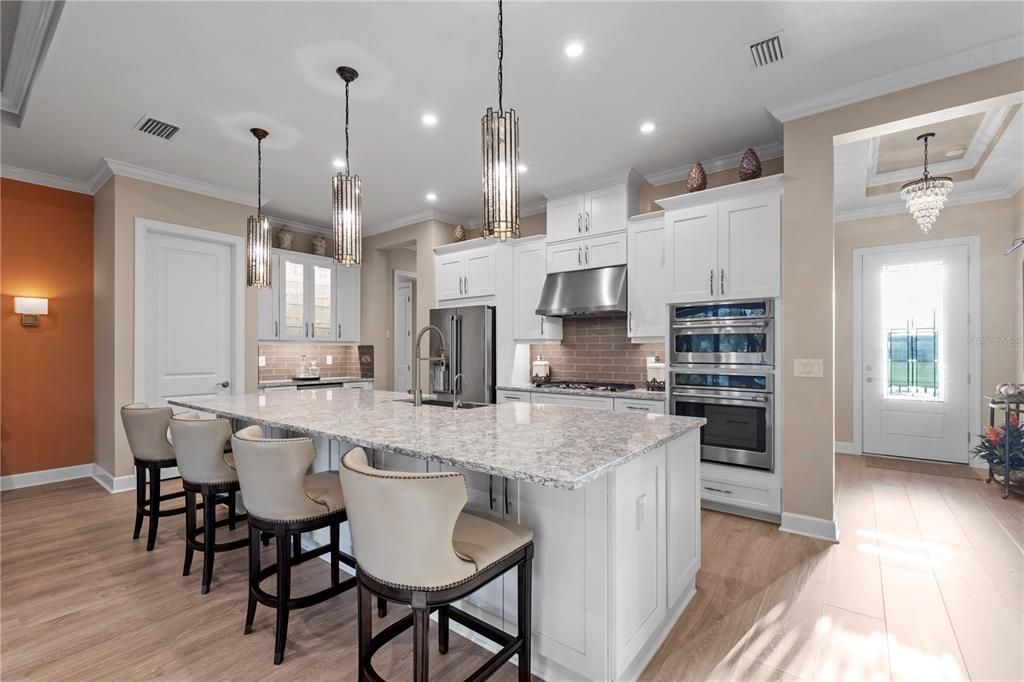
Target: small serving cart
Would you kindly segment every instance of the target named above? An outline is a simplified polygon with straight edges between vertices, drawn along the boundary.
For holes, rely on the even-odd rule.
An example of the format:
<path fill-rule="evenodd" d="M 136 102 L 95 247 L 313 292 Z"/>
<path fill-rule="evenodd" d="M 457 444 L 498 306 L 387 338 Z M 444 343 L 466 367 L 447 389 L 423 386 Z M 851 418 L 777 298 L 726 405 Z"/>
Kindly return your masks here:
<path fill-rule="evenodd" d="M 1009 434 L 1011 414 L 1015 416 L 1019 424 L 1022 408 L 1024 404 L 1024 397 L 1008 398 L 986 396 L 990 411 L 990 426 L 996 426 L 996 416 L 998 411 L 1003 414 L 1003 422 L 1004 433 Z M 1003 487 L 1002 497 L 1006 500 L 1011 492 L 1024 495 L 1024 480 L 1014 483 L 1011 478 L 1010 458 L 1006 455 L 1003 466 L 988 464 L 988 475 L 986 482 L 995 482 Z M 1007 443 L 1006 450 L 1009 449 Z"/>

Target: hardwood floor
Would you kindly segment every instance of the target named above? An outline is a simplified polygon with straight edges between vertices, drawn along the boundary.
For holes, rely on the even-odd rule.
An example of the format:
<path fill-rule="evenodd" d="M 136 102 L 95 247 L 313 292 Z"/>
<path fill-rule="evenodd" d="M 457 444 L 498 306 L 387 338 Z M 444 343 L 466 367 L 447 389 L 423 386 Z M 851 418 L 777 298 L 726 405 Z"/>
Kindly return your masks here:
<path fill-rule="evenodd" d="M 841 545 L 780 533 L 774 525 L 707 511 L 702 515 L 703 559 L 696 596 L 644 673 L 646 680 L 867 680 L 1024 679 L 1024 498 L 1001 500 L 995 487 L 978 480 L 865 466 L 863 457 L 838 456 L 836 475 Z M 147 554 L 144 541 L 131 541 L 134 495 L 110 495 L 92 481 L 81 480 L 0 494 L 0 629 L 0 676 L 4 679 L 172 679 L 355 678 L 355 594 L 292 614 L 285 665 L 273 666 L 273 613 L 261 607 L 252 635 L 244 636 L 246 552 L 219 554 L 210 594 L 200 595 L 198 573 L 182 578 L 183 517 L 162 518 L 157 549 Z M 486 658 L 485 651 L 453 635 L 449 655 L 430 654 L 432 679 L 461 679 Z M 408 632 L 374 658 L 379 671 L 390 680 L 411 678 L 411 640 Z M 314 590 L 330 578 L 326 563 L 314 560 L 295 569 L 295 590 Z M 515 668 L 506 664 L 495 679 L 515 679 Z"/>

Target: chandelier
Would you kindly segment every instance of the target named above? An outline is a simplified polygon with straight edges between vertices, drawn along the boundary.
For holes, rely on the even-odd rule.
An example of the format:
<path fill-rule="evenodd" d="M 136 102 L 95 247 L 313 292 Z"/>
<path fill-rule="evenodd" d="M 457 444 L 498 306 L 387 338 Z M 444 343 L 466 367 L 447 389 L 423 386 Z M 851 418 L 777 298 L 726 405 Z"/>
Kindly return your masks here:
<path fill-rule="evenodd" d="M 251 128 L 250 132 L 257 140 L 258 157 L 257 177 L 258 189 L 257 212 L 256 216 L 249 216 L 247 220 L 246 243 L 247 286 L 265 288 L 271 286 L 271 245 L 269 220 L 261 215 L 262 202 L 261 191 L 262 141 L 270 134 L 265 130 L 258 128 Z"/>
<path fill-rule="evenodd" d="M 935 222 L 953 187 L 953 183 L 950 177 L 943 176 L 931 177 L 928 170 L 928 139 L 936 136 L 931 132 L 918 136 L 917 140 L 924 142 L 924 165 L 923 176 L 919 179 L 904 184 L 901 189 L 900 196 L 906 202 L 907 208 L 923 232 L 928 233 Z"/>
<path fill-rule="evenodd" d="M 520 238 L 519 181 L 518 177 L 519 155 L 518 120 L 515 110 L 504 111 L 502 99 L 503 91 L 502 67 L 503 57 L 503 21 L 502 0 L 498 1 L 498 110 L 488 108 L 481 121 L 482 141 L 482 187 L 483 191 L 481 232 L 483 237 L 494 237 L 501 241 Z"/>
<path fill-rule="evenodd" d="M 345 169 L 334 176 L 332 184 L 332 205 L 333 233 L 335 244 L 335 261 L 346 266 L 361 264 L 362 246 L 362 231 L 361 182 L 359 176 L 351 174 L 349 158 L 349 86 L 358 76 L 358 72 L 351 67 L 341 66 L 336 69 L 337 74 L 345 83 Z"/>

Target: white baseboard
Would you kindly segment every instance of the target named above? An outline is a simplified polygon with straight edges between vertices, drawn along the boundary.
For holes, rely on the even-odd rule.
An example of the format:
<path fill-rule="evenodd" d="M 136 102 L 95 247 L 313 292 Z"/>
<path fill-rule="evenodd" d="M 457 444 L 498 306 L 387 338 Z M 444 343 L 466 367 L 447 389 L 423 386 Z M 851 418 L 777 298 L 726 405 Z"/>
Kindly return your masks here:
<path fill-rule="evenodd" d="M 839 542 L 839 528 L 835 520 L 830 520 L 798 514 L 783 512 L 780 531 L 802 535 L 832 542 Z"/>
<path fill-rule="evenodd" d="M 94 463 L 84 464 L 10 475 L 0 477 L 0 491 L 5 491 L 76 479 L 85 478 L 93 476 Z"/>
<path fill-rule="evenodd" d="M 96 481 L 110 493 L 118 493 L 135 490 L 136 482 L 136 476 L 134 473 L 122 476 L 115 477 L 97 464 L 93 465 L 95 470 L 92 476 Z M 164 480 L 180 476 L 177 467 L 169 467 L 161 470 L 161 480 Z"/>
<path fill-rule="evenodd" d="M 834 444 L 834 451 L 839 454 L 861 455 L 862 453 L 856 448 L 854 443 L 848 442 L 836 441 Z"/>

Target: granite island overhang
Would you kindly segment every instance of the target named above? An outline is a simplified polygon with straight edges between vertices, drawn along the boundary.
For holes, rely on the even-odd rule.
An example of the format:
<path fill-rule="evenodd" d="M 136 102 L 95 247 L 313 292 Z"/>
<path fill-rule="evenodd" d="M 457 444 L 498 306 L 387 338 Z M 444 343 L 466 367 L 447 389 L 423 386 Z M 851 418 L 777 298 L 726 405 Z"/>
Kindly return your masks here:
<path fill-rule="evenodd" d="M 260 423 L 271 435 L 309 435 L 317 445 L 316 470 L 336 469 L 341 455 L 355 445 L 369 450 L 377 467 L 419 471 L 458 470 L 465 475 L 470 511 L 509 519 L 532 528 L 535 535 L 532 672 L 546 679 L 631 679 L 638 676 L 693 596 L 700 557 L 699 431 L 704 419 L 513 403 L 461 410 L 432 406 L 413 407 L 407 394 L 380 391 L 324 388 L 314 390 L 170 400 L 170 404 L 232 419 L 237 427 Z M 485 586 L 465 601 L 464 610 L 508 631 L 515 631 L 515 575 L 508 575 Z M 351 552 L 346 528 L 341 542 Z"/>

